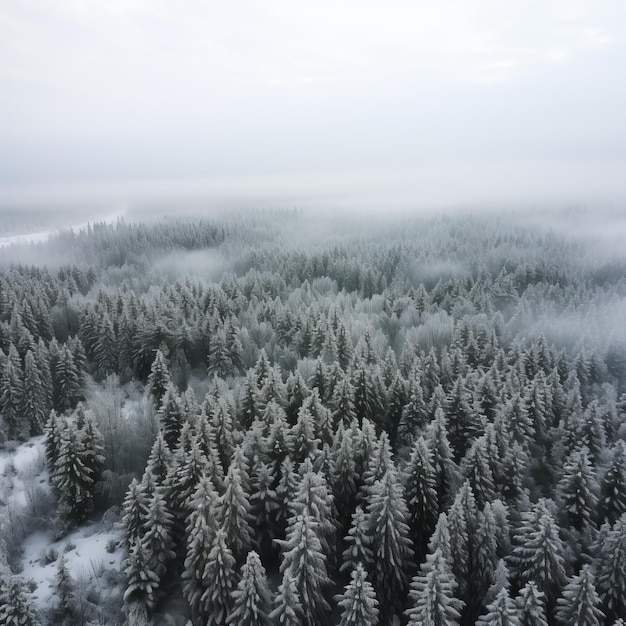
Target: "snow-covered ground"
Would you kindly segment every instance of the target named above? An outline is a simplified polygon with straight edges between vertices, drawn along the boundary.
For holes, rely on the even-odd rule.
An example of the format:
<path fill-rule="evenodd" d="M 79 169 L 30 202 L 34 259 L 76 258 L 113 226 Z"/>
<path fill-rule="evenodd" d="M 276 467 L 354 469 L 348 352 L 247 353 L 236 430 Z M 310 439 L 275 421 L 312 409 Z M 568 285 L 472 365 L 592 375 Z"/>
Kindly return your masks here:
<path fill-rule="evenodd" d="M 21 576 L 32 591 L 34 606 L 44 617 L 48 610 L 56 606 L 54 583 L 59 557 L 63 555 L 77 591 L 96 604 L 106 603 L 112 597 L 120 599 L 123 592 L 120 573 L 123 554 L 123 534 L 119 524 L 112 520 L 107 523 L 93 522 L 82 526 L 55 542 L 52 529 L 31 531 L 23 540 L 21 548 Z M 12 536 L 7 527 L 16 522 L 11 520 L 33 520 L 50 514 L 52 494 L 45 462 L 45 436 L 38 436 L 16 447 L 0 451 L 0 529 Z M 34 526 L 42 529 L 42 523 Z"/>
<path fill-rule="evenodd" d="M 37 609 L 44 611 L 55 606 L 55 578 L 58 568 L 58 558 L 65 556 L 67 568 L 78 587 L 95 589 L 101 600 L 104 596 L 119 595 L 123 592 L 118 574 L 121 569 L 123 554 L 121 530 L 115 525 L 107 528 L 102 523 L 90 523 L 69 534 L 59 541 L 54 541 L 51 531 L 36 532 L 27 537 L 22 546 L 23 550 L 21 576 L 34 589 L 33 596 Z"/>
<path fill-rule="evenodd" d="M 116 223 L 118 219 L 123 218 L 125 213 L 124 209 L 120 209 L 113 213 L 102 217 L 93 216 L 94 218 L 79 224 L 69 225 L 58 229 L 6 236 L 0 236 L 0 247 L 5 247 L 13 244 L 17 245 L 22 244 L 40 243 L 45 241 L 51 236 L 56 233 L 68 230 L 79 231 L 87 227 L 89 223 L 94 223 L 94 222 L 111 224 Z"/>

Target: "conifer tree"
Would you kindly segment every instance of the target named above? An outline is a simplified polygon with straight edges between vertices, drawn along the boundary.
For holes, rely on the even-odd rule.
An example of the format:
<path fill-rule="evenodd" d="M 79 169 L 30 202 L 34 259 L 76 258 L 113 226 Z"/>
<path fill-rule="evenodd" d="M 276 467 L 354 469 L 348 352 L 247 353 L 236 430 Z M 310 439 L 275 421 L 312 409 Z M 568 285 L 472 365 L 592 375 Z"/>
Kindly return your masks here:
<path fill-rule="evenodd" d="M 158 588 L 159 582 L 157 575 L 150 569 L 149 558 L 140 541 L 131 547 L 129 555 L 122 565 L 128 579 L 128 583 L 124 596 L 125 611 L 128 615 L 138 611 L 149 616 L 156 603 L 155 593 Z"/>
<path fill-rule="evenodd" d="M 11 344 L 8 358 L 0 371 L 0 414 L 6 426 L 9 438 L 15 438 L 19 437 L 24 438 L 28 437 L 28 427 L 21 415 L 20 410 L 22 406 L 23 390 L 23 385 L 21 367 L 19 356 L 13 345 Z"/>
<path fill-rule="evenodd" d="M 408 515 L 406 503 L 402 494 L 402 490 L 394 470 L 390 468 L 381 480 L 376 482 L 371 488 L 367 503 L 366 526 L 374 555 L 374 565 L 372 575 L 380 610 L 381 621 L 388 622 L 395 616 L 402 605 L 408 584 L 407 572 L 412 554 L 409 528 L 406 522 Z"/>
<path fill-rule="evenodd" d="M 32 435 L 40 434 L 43 429 L 49 409 L 44 387 L 43 386 L 36 361 L 32 351 L 28 350 L 24 359 L 24 364 L 23 385 L 22 389 L 20 410 L 26 426 L 29 429 L 27 434 Z"/>
<path fill-rule="evenodd" d="M 518 621 L 520 626 L 548 626 L 544 598 L 544 594 L 538 590 L 537 585 L 533 582 L 529 580 L 520 591 L 516 599 Z"/>
<path fill-rule="evenodd" d="M 126 535 L 126 544 L 129 551 L 135 543 L 140 540 L 144 533 L 145 529 L 145 522 L 147 513 L 148 501 L 145 497 L 141 483 L 138 482 L 136 478 L 133 478 L 129 486 L 124 500 L 122 512 L 122 519 Z"/>
<path fill-rule="evenodd" d="M 21 578 L 14 576 L 2 575 L 0 578 L 0 623 L 4 626 L 38 626 L 39 624 L 35 611 L 30 603 Z"/>
<path fill-rule="evenodd" d="M 507 589 L 503 587 L 500 591 L 493 602 L 488 605 L 486 614 L 477 621 L 477 626 L 521 626 L 516 612 L 514 603 L 509 596 Z"/>
<path fill-rule="evenodd" d="M 596 588 L 603 602 L 602 608 L 608 621 L 626 614 L 626 512 L 615 523 L 611 529 L 606 532 L 599 544 L 599 551 L 596 563 Z"/>
<path fill-rule="evenodd" d="M 241 481 L 240 469 L 231 464 L 225 479 L 225 490 L 219 501 L 219 517 L 221 528 L 226 534 L 228 544 L 235 558 L 240 563 L 253 546 L 253 535 L 251 526 L 252 518 L 248 493 L 244 491 Z"/>
<path fill-rule="evenodd" d="M 342 610 L 339 626 L 378 626 L 378 604 L 374 590 L 367 578 L 367 574 L 361 563 L 358 563 L 352 571 L 350 584 L 346 585 L 344 593 L 339 597 L 338 605 Z"/>
<path fill-rule="evenodd" d="M 331 582 L 326 569 L 326 560 L 319 537 L 319 525 L 305 509 L 301 514 L 292 516 L 287 531 L 286 540 L 277 540 L 282 549 L 282 561 L 279 569 L 283 575 L 283 594 L 287 589 L 285 584 L 289 579 L 293 580 L 297 597 L 301 606 L 301 618 L 304 623 L 320 623 L 325 621 L 325 615 L 330 609 L 327 597 Z"/>
<path fill-rule="evenodd" d="M 147 557 L 150 570 L 162 581 L 171 563 L 175 559 L 173 531 L 173 516 L 169 510 L 159 487 L 154 492 L 148 506 L 145 519 L 145 531 L 141 539 Z"/>
<path fill-rule="evenodd" d="M 561 596 L 557 601 L 556 617 L 559 622 L 565 626 L 575 625 L 580 626 L 601 626 L 604 622 L 604 615 L 599 608 L 601 601 L 595 589 L 593 575 L 588 565 L 584 565 L 578 575 L 573 577 L 563 589 Z"/>
<path fill-rule="evenodd" d="M 361 505 L 358 504 L 352 516 L 352 523 L 347 535 L 343 540 L 347 545 L 343 552 L 340 571 L 354 571 L 360 562 L 368 573 L 373 571 L 373 552 L 371 544 L 371 539 L 368 533 L 367 522 L 366 516 Z"/>
<path fill-rule="evenodd" d="M 428 623 L 434 626 L 452 626 L 460 624 L 462 603 L 455 595 L 457 585 L 447 560 L 438 547 L 434 552 L 427 555 L 426 560 L 420 567 L 420 571 L 412 580 L 409 593 L 409 609 L 404 612 L 409 618 L 408 626 L 420 626 Z"/>
<path fill-rule="evenodd" d="M 164 355 L 162 351 L 158 349 L 151 367 L 151 371 L 148 380 L 148 391 L 153 400 L 155 407 L 159 408 L 162 404 L 162 400 L 166 393 L 172 382 L 168 366 Z"/>
<path fill-rule="evenodd" d="M 283 626 L 301 626 L 303 623 L 303 611 L 296 587 L 296 582 L 288 568 L 283 574 L 282 581 L 274 598 L 273 603 L 273 609 L 269 615 L 271 622 Z"/>
<path fill-rule="evenodd" d="M 569 524 L 580 531 L 591 523 L 596 514 L 596 508 L 598 503 L 596 478 L 587 451 L 584 447 L 569 455 L 565 462 L 563 476 L 558 485 L 558 490 Z"/>
<path fill-rule="evenodd" d="M 236 573 L 235 566 L 235 559 L 227 545 L 227 537 L 224 530 L 218 529 L 214 537 L 209 555 L 204 569 L 203 578 L 206 589 L 201 597 L 199 613 L 206 622 L 206 626 L 224 626 L 232 609 L 232 592 L 235 586 Z"/>
<path fill-rule="evenodd" d="M 601 511 L 604 518 L 612 523 L 622 515 L 626 510 L 626 445 L 623 440 L 618 440 L 613 449 L 613 453 L 611 463 L 604 476 L 601 483 Z"/>
<path fill-rule="evenodd" d="M 186 549 L 183 574 L 183 595 L 189 604 L 194 620 L 200 619 L 202 607 L 201 599 L 208 587 L 204 577 L 204 570 L 210 554 L 218 527 L 219 497 L 212 482 L 207 476 L 202 476 L 192 498 L 192 511 L 189 517 L 186 529 Z"/>
<path fill-rule="evenodd" d="M 272 487 L 276 481 L 270 466 L 264 463 L 257 458 L 252 471 L 251 482 L 250 510 L 252 522 L 261 555 L 268 556 L 273 552 L 273 541 L 278 535 L 277 520 L 277 511 L 279 507 L 278 498 L 276 492 Z"/>
<path fill-rule="evenodd" d="M 246 561 L 241 569 L 239 582 L 236 589 L 232 591 L 233 607 L 226 624 L 238 625 L 243 624 L 250 626 L 269 626 L 270 593 L 268 588 L 266 572 L 256 551 L 250 551 L 247 556 Z"/>
<path fill-rule="evenodd" d="M 164 439 L 171 451 L 175 449 L 179 441 L 184 419 L 177 395 L 171 384 L 166 390 L 162 398 L 161 405 L 158 412 Z"/>
<path fill-rule="evenodd" d="M 54 614 L 55 623 L 68 624 L 72 624 L 75 616 L 75 602 L 72 578 L 68 570 L 65 557 L 62 555 L 58 560 L 58 564 L 55 579 L 55 590 L 58 601 Z"/>
<path fill-rule="evenodd" d="M 435 471 L 432 462 L 432 455 L 423 437 L 421 436 L 415 440 L 409 460 L 404 470 L 404 494 L 408 510 L 408 516 L 407 520 L 411 532 L 410 536 L 414 544 L 417 560 L 420 561 L 424 555 L 428 540 L 434 530 L 438 517 L 438 506 Z"/>
<path fill-rule="evenodd" d="M 86 448 L 79 431 L 70 426 L 64 429 L 61 436 L 58 455 L 51 478 L 58 492 L 60 513 L 67 521 L 80 523 L 93 509 L 94 482 L 93 469 L 90 465 L 92 451 Z"/>
<path fill-rule="evenodd" d="M 514 535 L 514 547 L 509 559 L 514 573 L 521 584 L 531 581 L 535 582 L 540 591 L 545 594 L 548 608 L 552 605 L 560 590 L 565 578 L 564 561 L 564 549 L 559 533 L 559 529 L 544 500 L 540 500 L 530 512 L 521 513 L 521 523 Z"/>

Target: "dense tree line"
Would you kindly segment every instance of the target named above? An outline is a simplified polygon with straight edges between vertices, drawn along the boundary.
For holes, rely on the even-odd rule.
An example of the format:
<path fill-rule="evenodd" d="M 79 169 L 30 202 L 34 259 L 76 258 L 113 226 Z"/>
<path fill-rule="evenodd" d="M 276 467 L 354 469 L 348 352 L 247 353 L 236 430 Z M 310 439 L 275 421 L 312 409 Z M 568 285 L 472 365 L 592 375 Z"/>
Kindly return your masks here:
<path fill-rule="evenodd" d="M 76 258 L 56 271 L 15 265 L 0 273 L 0 413 L 5 438 L 24 438 L 45 431 L 51 480 L 58 492 L 58 513 L 68 523 L 78 523 L 116 500 L 122 504 L 126 543 L 124 610 L 130 625 L 149 621 L 175 598 L 184 598 L 193 624 L 543 624 L 613 624 L 626 613 L 626 522 L 625 333 L 605 322 L 625 297 L 624 261 L 589 257 L 584 246 L 490 217 L 448 217 L 356 228 L 329 243 L 314 240 L 303 246 L 304 217 L 269 213 L 222 222 L 172 221 L 151 226 L 120 223 L 60 236 L 48 245 L 69 249 Z M 88 391 L 95 384 L 140 384 L 157 422 L 138 469 L 123 459 Z M 217 282 L 195 275 L 173 280 L 154 273 L 146 263 L 164 252 L 208 248 L 223 254 L 228 270 Z M 92 265 L 83 263 L 93 249 Z"/>

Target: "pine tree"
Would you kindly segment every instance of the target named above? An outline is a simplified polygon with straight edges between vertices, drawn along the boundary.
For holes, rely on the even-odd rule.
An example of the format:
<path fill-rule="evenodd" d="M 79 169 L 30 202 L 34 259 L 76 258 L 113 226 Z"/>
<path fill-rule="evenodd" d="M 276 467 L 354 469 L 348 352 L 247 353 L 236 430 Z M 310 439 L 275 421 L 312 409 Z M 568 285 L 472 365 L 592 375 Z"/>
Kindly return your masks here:
<path fill-rule="evenodd" d="M 28 426 L 22 416 L 20 410 L 22 406 L 23 390 L 22 374 L 20 360 L 19 356 L 12 343 L 9 350 L 9 357 L 4 364 L 0 372 L 0 414 L 7 428 L 8 438 L 28 438 Z"/>
<path fill-rule="evenodd" d="M 173 531 L 173 516 L 169 510 L 159 488 L 157 487 L 148 505 L 145 520 L 145 532 L 141 539 L 148 561 L 149 569 L 162 581 L 171 563 L 175 559 Z"/>
<path fill-rule="evenodd" d="M 520 626 L 548 626 L 544 598 L 544 594 L 538 590 L 537 585 L 530 580 L 520 591 L 516 599 L 518 621 Z"/>
<path fill-rule="evenodd" d="M 62 431 L 65 425 L 64 419 L 58 416 L 56 412 L 52 409 L 46 423 L 45 433 L 46 433 L 45 443 L 46 459 L 49 473 L 52 475 L 59 453 Z"/>
<path fill-rule="evenodd" d="M 520 626 L 520 622 L 516 613 L 515 606 L 508 593 L 507 588 L 501 589 L 496 598 L 487 608 L 487 613 L 477 621 L 477 626 Z"/>
<path fill-rule="evenodd" d="M 264 463 L 257 458 L 253 470 L 251 478 L 251 493 L 250 500 L 252 524 L 259 547 L 262 556 L 271 556 L 273 549 L 273 541 L 278 535 L 276 516 L 279 505 L 276 492 L 272 487 L 275 483 L 275 478 L 270 466 Z"/>
<path fill-rule="evenodd" d="M 208 587 L 204 577 L 204 570 L 210 554 L 218 527 L 219 497 L 209 477 L 203 476 L 200 480 L 192 498 L 192 511 L 189 517 L 186 529 L 186 551 L 183 574 L 183 594 L 190 606 L 194 620 L 200 619 L 202 607 L 201 599 Z"/>
<path fill-rule="evenodd" d="M 557 607 L 556 614 L 557 620 L 565 626 L 601 626 L 604 622 L 604 613 L 598 608 L 601 602 L 595 588 L 593 575 L 588 565 L 584 565 L 578 575 L 573 577 L 563 590 L 561 596 L 557 601 Z"/>
<path fill-rule="evenodd" d="M 544 500 L 540 500 L 531 512 L 525 512 L 521 514 L 521 524 L 514 535 L 514 545 L 509 561 L 518 580 L 522 584 L 528 581 L 534 581 L 546 597 L 549 608 L 557 596 L 565 579 L 564 560 L 564 549 L 559 534 L 559 529 Z"/>
<path fill-rule="evenodd" d="M 173 386 L 169 386 L 163 395 L 161 405 L 158 413 L 164 438 L 170 450 L 174 450 L 179 440 L 184 419 L 178 398 Z"/>
<path fill-rule="evenodd" d="M 22 579 L 16 576 L 3 576 L 0 576 L 0 623 L 4 626 L 38 626 L 39 622 L 35 612 L 28 599 Z"/>
<path fill-rule="evenodd" d="M 57 570 L 55 580 L 55 591 L 58 599 L 58 603 L 54 613 L 55 623 L 72 624 L 75 616 L 75 602 L 73 584 L 71 576 L 68 570 L 65 557 L 62 555 L 58 560 Z"/>
<path fill-rule="evenodd" d="M 596 477 L 589 459 L 587 450 L 583 447 L 569 455 L 565 462 L 563 476 L 558 485 L 558 489 L 569 524 L 580 531 L 589 526 L 595 516 L 598 502 Z"/>
<path fill-rule="evenodd" d="M 227 545 L 227 535 L 222 529 L 218 529 L 213 540 L 211 549 L 204 569 L 203 578 L 206 589 L 201 597 L 199 613 L 206 622 L 206 626 L 223 626 L 226 622 L 231 611 L 232 603 L 231 595 L 234 588 L 236 575 L 235 566 L 235 559 Z"/>
<path fill-rule="evenodd" d="M 24 360 L 23 388 L 22 389 L 20 411 L 28 426 L 29 435 L 36 435 L 41 433 L 48 414 L 49 408 L 45 392 L 33 352 L 29 350 L 26 354 Z"/>
<path fill-rule="evenodd" d="M 283 626 L 302 626 L 303 622 L 303 611 L 296 586 L 296 582 L 288 568 L 284 573 L 276 595 L 273 602 L 274 607 L 269 616 L 271 623 Z"/>
<path fill-rule="evenodd" d="M 122 512 L 122 519 L 126 535 L 126 544 L 129 551 L 135 543 L 139 542 L 145 531 L 145 523 L 147 512 L 148 500 L 145 496 L 141 483 L 138 482 L 136 478 L 133 478 L 129 486 L 124 500 Z"/>
<path fill-rule="evenodd" d="M 413 445 L 410 458 L 404 470 L 404 494 L 408 510 L 407 522 L 411 531 L 411 538 L 415 547 L 416 557 L 419 562 L 424 555 L 428 540 L 434 530 L 438 517 L 438 506 L 435 471 L 432 462 L 432 455 L 423 437 L 419 436 Z"/>
<path fill-rule="evenodd" d="M 378 626 L 378 604 L 374 590 L 367 578 L 367 574 L 361 563 L 358 563 L 355 569 L 352 570 L 350 583 L 346 586 L 343 594 L 338 598 L 338 605 L 342 610 L 339 626 Z"/>
<path fill-rule="evenodd" d="M 457 585 L 447 560 L 438 547 L 434 552 L 428 555 L 425 562 L 420 567 L 420 572 L 412 580 L 409 593 L 409 608 L 405 613 L 409 618 L 408 626 L 420 626 L 427 624 L 434 626 L 450 626 L 459 625 L 463 603 L 455 595 Z"/>
<path fill-rule="evenodd" d="M 623 440 L 618 440 L 613 449 L 613 453 L 611 463 L 602 480 L 601 485 L 601 511 L 605 519 L 612 523 L 622 515 L 626 510 L 626 445 Z"/>
<path fill-rule="evenodd" d="M 324 615 L 330 610 L 330 606 L 326 598 L 331 582 L 326 569 L 326 558 L 322 551 L 322 546 L 319 536 L 319 525 L 306 510 L 301 514 L 292 516 L 287 531 L 286 540 L 277 540 L 282 549 L 282 560 L 279 571 L 283 574 L 283 592 L 287 591 L 284 583 L 289 579 L 293 580 L 297 597 L 301 606 L 300 616 L 304 623 L 324 623 Z"/>
<path fill-rule="evenodd" d="M 402 494 L 402 490 L 394 470 L 390 468 L 383 478 L 372 486 L 367 504 L 366 526 L 374 555 L 374 565 L 372 577 L 380 609 L 381 620 L 385 622 L 391 621 L 403 603 L 408 584 L 407 571 L 412 554 L 409 528 L 406 522 L 408 515 L 406 503 Z"/>
<path fill-rule="evenodd" d="M 233 608 L 227 620 L 228 624 L 238 625 L 243 624 L 249 626 L 269 626 L 270 622 L 268 617 L 270 604 L 270 594 L 265 570 L 258 555 L 255 551 L 250 551 L 247 556 L 245 564 L 241 567 L 240 578 L 237 588 L 232 592 Z"/>
<path fill-rule="evenodd" d="M 160 407 L 166 392 L 172 383 L 168 366 L 163 352 L 160 349 L 156 351 L 154 360 L 151 367 L 151 371 L 148 380 L 148 391 L 153 400 L 155 407 Z"/>
<path fill-rule="evenodd" d="M 155 593 L 158 588 L 159 584 L 158 576 L 150 569 L 149 562 L 149 558 L 144 549 L 141 542 L 137 542 L 131 547 L 129 555 L 123 564 L 124 572 L 126 573 L 128 580 L 127 588 L 124 594 L 124 603 L 127 614 L 137 611 L 145 612 L 148 616 L 154 607 L 156 602 Z"/>
<path fill-rule="evenodd" d="M 81 397 L 83 381 L 82 378 L 82 373 L 77 366 L 73 355 L 68 345 L 63 345 L 59 351 L 58 358 L 53 375 L 54 387 L 55 408 L 62 411 L 74 408 Z"/>
<path fill-rule="evenodd" d="M 79 432 L 70 426 L 63 430 L 60 441 L 58 457 L 53 470 L 52 481 L 57 489 L 59 497 L 59 512 L 67 521 L 79 523 L 84 520 L 93 509 L 94 481 L 93 470 L 89 465 L 91 451 L 85 447 Z"/>
<path fill-rule="evenodd" d="M 340 567 L 341 572 L 355 570 L 359 563 L 363 565 L 367 572 L 371 572 L 373 568 L 373 553 L 370 536 L 368 534 L 366 517 L 361 505 L 358 505 L 353 513 L 351 526 L 344 540 L 347 546 L 343 552 L 342 559 L 342 563 Z"/>
<path fill-rule="evenodd" d="M 219 516 L 221 527 L 226 534 L 228 544 L 235 558 L 240 563 L 253 546 L 253 535 L 251 526 L 252 516 L 250 510 L 249 496 L 245 492 L 241 483 L 241 476 L 239 468 L 230 465 L 225 481 L 225 493 L 220 497 L 219 506 Z"/>
<path fill-rule="evenodd" d="M 596 561 L 596 587 L 603 603 L 602 607 L 607 619 L 614 619 L 626 614 L 626 512 L 616 521 L 614 525 L 606 534 L 601 542 L 598 557 Z"/>

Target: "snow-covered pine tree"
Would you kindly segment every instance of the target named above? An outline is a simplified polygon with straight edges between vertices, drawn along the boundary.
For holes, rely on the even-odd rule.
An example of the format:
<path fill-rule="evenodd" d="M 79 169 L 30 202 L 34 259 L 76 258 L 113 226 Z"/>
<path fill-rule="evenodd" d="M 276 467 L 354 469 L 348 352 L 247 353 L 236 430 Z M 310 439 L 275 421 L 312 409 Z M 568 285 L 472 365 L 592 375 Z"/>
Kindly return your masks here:
<path fill-rule="evenodd" d="M 153 401 L 154 405 L 157 409 L 161 407 L 163 398 L 165 396 L 167 389 L 171 386 L 172 382 L 167 362 L 163 353 L 160 349 L 157 349 L 148 379 L 148 391 Z"/>
<path fill-rule="evenodd" d="M 212 482 L 207 476 L 201 477 L 192 497 L 191 503 L 192 511 L 187 522 L 186 533 L 186 554 L 184 562 L 183 579 L 183 594 L 190 606 L 194 620 L 200 619 L 202 610 L 201 599 L 207 588 L 207 583 L 204 578 L 204 570 L 210 554 L 218 527 L 219 496 Z"/>
<path fill-rule="evenodd" d="M 247 556 L 246 561 L 241 569 L 239 582 L 236 589 L 232 591 L 233 604 L 232 611 L 227 620 L 227 624 L 253 626 L 269 626 L 270 593 L 268 586 L 266 572 L 256 551 L 250 551 Z"/>
<path fill-rule="evenodd" d="M 427 624 L 434 626 L 454 626 L 460 623 L 463 602 L 455 596 L 456 582 L 448 561 L 442 553 L 441 549 L 436 548 L 434 552 L 427 555 L 426 560 L 420 567 L 419 573 L 412 579 L 409 594 L 409 608 L 404 612 L 409 618 L 408 626 L 420 626 Z"/>
<path fill-rule="evenodd" d="M 506 588 L 502 588 L 499 592 L 493 602 L 488 605 L 486 613 L 476 622 L 477 626 L 520 626 L 520 624 L 515 607 L 514 603 L 511 599 Z"/>
<path fill-rule="evenodd" d="M 2 575 L 0 578 L 0 623 L 4 626 L 38 626 L 40 622 L 37 617 L 36 613 L 29 600 L 22 579 L 17 576 L 9 576 Z"/>
<path fill-rule="evenodd" d="M 231 464 L 225 479 L 225 490 L 219 501 L 219 518 L 221 527 L 226 535 L 228 544 L 237 562 L 242 562 L 254 544 L 253 535 L 251 525 L 252 519 L 249 495 L 245 492 L 241 483 L 241 474 L 239 468 Z"/>
<path fill-rule="evenodd" d="M 378 626 L 378 604 L 374 589 L 368 579 L 367 574 L 362 564 L 358 563 L 351 573 L 351 581 L 346 585 L 344 593 L 339 597 L 337 603 L 341 610 L 341 617 L 339 626 Z"/>
<path fill-rule="evenodd" d="M 544 594 L 539 590 L 534 582 L 528 581 L 520 591 L 516 599 L 518 621 L 520 626 L 548 626 L 546 611 L 544 600 Z"/>
<path fill-rule="evenodd" d="M 224 626 L 232 608 L 232 592 L 235 586 L 236 574 L 236 563 L 231 551 L 227 545 L 227 536 L 223 529 L 218 529 L 215 534 L 204 570 L 203 579 L 206 588 L 200 599 L 199 614 L 206 622 L 206 626 Z"/>
<path fill-rule="evenodd" d="M 604 615 L 600 609 L 601 600 L 595 588 L 593 575 L 589 565 L 584 565 L 577 576 L 572 577 L 563 589 L 561 596 L 557 601 L 556 618 L 564 626 L 574 625 L 579 626 L 602 626 L 604 622 Z"/>
<path fill-rule="evenodd" d="M 381 620 L 387 623 L 397 616 L 403 604 L 409 581 L 407 572 L 412 556 L 412 548 L 407 521 L 408 513 L 401 486 L 394 469 L 390 468 L 380 481 L 375 482 L 370 489 L 367 503 L 366 524 L 367 532 L 370 538 L 374 558 L 372 578 L 379 604 Z"/>
<path fill-rule="evenodd" d="M 427 543 L 434 530 L 438 517 L 438 506 L 435 471 L 432 462 L 432 455 L 423 437 L 419 436 L 414 442 L 409 460 L 403 471 L 404 495 L 407 504 L 408 512 L 407 522 L 411 532 L 410 536 L 415 547 L 416 558 L 419 562 L 425 554 Z"/>
<path fill-rule="evenodd" d="M 300 514 L 291 517 L 287 530 L 286 540 L 277 540 L 282 550 L 282 561 L 279 569 L 283 575 L 283 593 L 286 592 L 285 581 L 290 579 L 294 582 L 296 594 L 301 607 L 301 617 L 304 623 L 324 623 L 330 608 L 327 598 L 331 584 L 326 567 L 326 558 L 322 550 L 322 546 L 319 536 L 319 524 L 306 509 Z"/>

